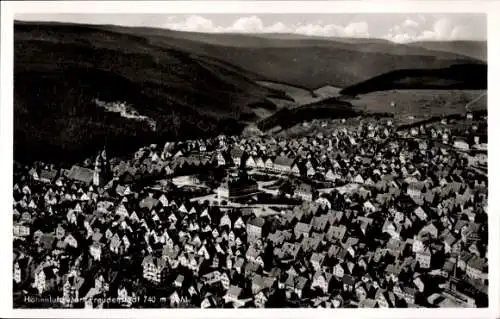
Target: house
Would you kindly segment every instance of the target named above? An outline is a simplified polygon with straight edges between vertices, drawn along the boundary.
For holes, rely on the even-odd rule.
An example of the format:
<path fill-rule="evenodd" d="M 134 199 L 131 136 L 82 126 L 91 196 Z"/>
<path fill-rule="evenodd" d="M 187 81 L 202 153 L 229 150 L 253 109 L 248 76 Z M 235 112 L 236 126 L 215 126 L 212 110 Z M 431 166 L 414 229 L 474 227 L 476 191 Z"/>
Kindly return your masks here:
<path fill-rule="evenodd" d="M 75 165 L 68 172 L 66 177 L 70 180 L 87 185 L 89 185 L 93 182 L 94 172 L 93 170 L 86 168 L 80 167 Z"/>
<path fill-rule="evenodd" d="M 220 301 L 218 297 L 217 296 L 210 293 L 208 293 L 202 301 L 200 306 L 202 309 L 207 308 L 215 308 L 219 306 L 220 306 Z"/>
<path fill-rule="evenodd" d="M 360 174 L 358 174 L 353 178 L 353 182 L 356 183 L 360 184 L 364 184 L 365 182 L 363 178 Z"/>
<path fill-rule="evenodd" d="M 225 303 L 236 302 L 237 302 L 241 294 L 243 289 L 237 286 L 233 285 L 231 285 L 226 293 L 223 298 L 224 298 Z"/>
<path fill-rule="evenodd" d="M 235 262 L 234 263 L 233 267 L 236 271 L 236 272 L 241 274 L 243 269 L 243 266 L 245 262 L 243 258 L 237 258 Z"/>
<path fill-rule="evenodd" d="M 294 233 L 296 238 L 304 237 L 307 238 L 310 236 L 311 231 L 312 227 L 310 224 L 307 224 L 300 222 L 294 227 Z"/>
<path fill-rule="evenodd" d="M 179 274 L 176 278 L 174 282 L 174 286 L 178 288 L 181 288 L 183 286 L 184 282 L 184 276 Z"/>
<path fill-rule="evenodd" d="M 332 169 L 329 169 L 325 175 L 325 179 L 329 181 L 334 181 L 341 178 L 341 176 L 340 175 L 333 172 Z"/>
<path fill-rule="evenodd" d="M 419 234 L 426 234 L 430 235 L 434 239 L 438 237 L 438 230 L 435 225 L 434 225 L 431 223 L 425 226 L 420 230 Z"/>
<path fill-rule="evenodd" d="M 245 163 L 245 167 L 250 168 L 256 168 L 257 166 L 257 165 L 253 157 L 251 156 L 249 156 L 246 161 Z"/>
<path fill-rule="evenodd" d="M 254 302 L 256 307 L 259 308 L 264 308 L 266 304 L 268 299 L 263 291 L 261 291 L 255 295 L 254 298 Z"/>
<path fill-rule="evenodd" d="M 425 211 L 419 205 L 413 212 L 413 214 L 417 216 L 421 221 L 426 221 L 428 217 Z"/>
<path fill-rule="evenodd" d="M 368 200 L 364 202 L 363 207 L 364 211 L 369 214 L 373 213 L 377 211 L 377 209 L 373 203 L 369 200 Z"/>
<path fill-rule="evenodd" d="M 294 196 L 296 196 L 306 201 L 312 201 L 313 197 L 313 193 L 311 185 L 305 183 L 301 183 L 295 190 L 294 192 Z"/>
<path fill-rule="evenodd" d="M 256 157 L 255 160 L 255 164 L 257 168 L 261 169 L 265 169 L 266 167 L 266 166 L 262 158 L 260 157 Z"/>
<path fill-rule="evenodd" d="M 333 273 L 337 278 L 342 279 L 344 277 L 344 273 L 346 272 L 344 268 L 344 264 L 342 263 L 337 263 L 333 268 Z"/>
<path fill-rule="evenodd" d="M 109 246 L 110 247 L 110 251 L 116 254 L 122 255 L 123 254 L 126 252 L 127 248 L 125 244 L 122 240 L 118 235 L 118 233 L 115 233 L 111 238 Z"/>
<path fill-rule="evenodd" d="M 260 292 L 268 290 L 273 286 L 276 281 L 276 278 L 274 278 L 266 276 L 262 276 L 258 274 L 257 274 L 253 276 L 252 280 L 251 291 L 252 289 L 252 294 L 255 295 Z"/>
<path fill-rule="evenodd" d="M 176 291 L 174 291 L 169 297 L 169 299 L 170 307 L 175 308 L 179 306 L 181 302 L 181 299 L 178 292 Z"/>
<path fill-rule="evenodd" d="M 350 275 L 344 274 L 344 275 L 342 279 L 343 287 L 344 291 L 353 291 L 355 283 L 354 278 Z"/>
<path fill-rule="evenodd" d="M 379 306 L 376 300 L 375 300 L 371 298 L 367 298 L 365 299 L 360 301 L 359 306 L 359 308 L 378 308 Z"/>
<path fill-rule="evenodd" d="M 295 164 L 292 164 L 290 171 L 293 175 L 299 176 L 300 174 L 300 170 L 298 165 L 296 164 L 298 163 L 293 163 Z"/>
<path fill-rule="evenodd" d="M 356 283 L 355 290 L 356 298 L 361 302 L 367 298 L 367 291 L 363 282 Z"/>
<path fill-rule="evenodd" d="M 14 264 L 13 275 L 13 279 L 17 284 L 21 283 L 22 278 L 21 269 L 20 264 L 19 266 L 19 261 L 16 261 Z"/>
<path fill-rule="evenodd" d="M 290 173 L 292 168 L 292 164 L 294 163 L 294 159 L 284 156 L 278 156 L 274 161 L 274 165 L 273 167 L 274 171 L 275 171 L 279 173 Z"/>
<path fill-rule="evenodd" d="M 15 223 L 13 227 L 13 233 L 14 237 L 26 237 L 30 235 L 30 226 L 28 225 L 23 224 L 19 223 Z"/>
<path fill-rule="evenodd" d="M 260 239 L 262 236 L 262 229 L 265 223 L 265 219 L 258 217 L 257 217 L 248 221 L 246 225 L 246 230 L 249 237 L 255 239 Z"/>
<path fill-rule="evenodd" d="M 485 260 L 481 258 L 476 256 L 472 256 L 468 261 L 466 267 L 466 275 L 473 279 L 482 279 L 486 277 L 487 275 L 487 268 Z"/>
<path fill-rule="evenodd" d="M 220 281 L 222 285 L 223 289 L 228 290 L 230 286 L 230 280 L 228 275 L 224 272 L 220 275 Z"/>
<path fill-rule="evenodd" d="M 246 258 L 249 262 L 253 262 L 258 264 L 262 267 L 264 267 L 264 263 L 261 256 L 260 255 L 260 250 L 259 250 L 254 246 L 253 245 L 248 248 L 248 249 L 245 256 L 246 256 Z"/>
<path fill-rule="evenodd" d="M 396 238 L 392 238 L 387 242 L 386 247 L 389 253 L 398 259 L 399 257 L 403 252 L 406 243 Z"/>
<path fill-rule="evenodd" d="M 267 170 L 271 171 L 274 170 L 274 163 L 272 159 L 270 158 L 269 158 L 264 162 L 264 166 Z"/>
<path fill-rule="evenodd" d="M 395 224 L 387 219 L 384 224 L 382 228 L 382 232 L 385 233 L 389 234 L 391 237 L 391 238 L 398 239 L 400 238 L 400 233 L 398 229 L 396 228 Z"/>
<path fill-rule="evenodd" d="M 423 236 L 414 236 L 412 243 L 412 252 L 415 253 L 419 252 L 424 250 L 424 239 L 421 237 Z"/>
<path fill-rule="evenodd" d="M 254 275 L 257 273 L 261 272 L 262 268 L 259 264 L 252 262 L 247 262 L 244 267 L 244 269 L 243 273 L 246 277 Z"/>
<path fill-rule="evenodd" d="M 122 286 L 117 289 L 117 300 L 122 304 L 131 305 L 131 299 L 132 299 L 128 292 L 127 288 L 123 286 Z"/>
<path fill-rule="evenodd" d="M 33 288 L 37 289 L 38 293 L 41 294 L 46 291 L 52 290 L 55 286 L 57 282 L 58 278 L 57 274 L 58 270 L 53 266 L 48 266 L 46 267 L 41 264 L 35 268 L 34 273 L 34 279 L 32 285 Z"/>
<path fill-rule="evenodd" d="M 375 301 L 376 299 L 378 305 L 382 308 L 390 308 L 394 307 L 395 303 L 395 297 L 394 292 L 383 289 L 378 289 L 375 295 Z"/>
<path fill-rule="evenodd" d="M 419 264 L 421 268 L 427 269 L 430 268 L 431 264 L 431 258 L 432 256 L 431 251 L 429 247 L 426 247 L 422 250 L 417 252 L 416 255 L 416 260 Z"/>
<path fill-rule="evenodd" d="M 463 150 L 469 150 L 469 145 L 466 141 L 459 139 L 458 139 L 454 142 L 453 146 L 458 149 Z"/>
<path fill-rule="evenodd" d="M 317 252 L 313 253 L 310 259 L 311 264 L 314 270 L 318 271 L 319 270 L 320 270 L 322 265 L 325 258 L 325 256 L 324 254 L 316 253 Z"/>
<path fill-rule="evenodd" d="M 164 278 L 165 273 L 168 268 L 168 265 L 166 260 L 162 258 L 158 258 L 151 256 L 153 255 L 149 255 L 144 258 L 142 262 L 143 272 L 143 278 L 156 284 L 158 284 L 162 282 Z"/>
<path fill-rule="evenodd" d="M 230 151 L 230 155 L 233 162 L 235 166 L 240 166 L 241 164 L 241 159 L 243 155 L 244 152 L 239 148 L 234 148 Z"/>
<path fill-rule="evenodd" d="M 28 174 L 33 180 L 38 181 L 39 179 L 39 175 L 37 171 L 35 170 L 37 169 L 32 168 L 28 173 Z"/>
<path fill-rule="evenodd" d="M 56 178 L 58 173 L 56 170 L 50 169 L 43 169 L 40 171 L 39 180 L 40 182 L 47 183 L 52 183 Z"/>
<path fill-rule="evenodd" d="M 95 259 L 93 260 L 101 260 L 102 246 L 101 244 L 97 242 L 93 242 L 89 247 L 89 251 L 90 255 Z"/>
<path fill-rule="evenodd" d="M 344 238 L 347 231 L 347 229 L 345 225 L 341 225 L 337 226 L 330 226 L 326 236 L 328 240 L 330 240 L 334 239 L 340 242 L 342 242 Z"/>
<path fill-rule="evenodd" d="M 412 305 L 415 304 L 415 300 L 417 292 L 418 291 L 414 288 L 406 286 L 404 286 L 403 289 L 403 297 L 404 299 L 408 305 Z"/>
<path fill-rule="evenodd" d="M 63 299 L 66 304 L 71 304 L 78 300 L 80 295 L 80 290 L 85 281 L 85 279 L 75 273 L 71 273 L 63 276 Z"/>
<path fill-rule="evenodd" d="M 305 277 L 301 276 L 297 276 L 289 275 L 286 281 L 285 286 L 286 289 L 294 293 L 300 298 L 302 298 L 303 291 L 306 286 L 308 281 Z"/>
<path fill-rule="evenodd" d="M 76 248 L 78 247 L 78 243 L 76 239 L 70 234 L 69 234 L 65 237 L 64 241 L 66 244 L 74 248 Z"/>
<path fill-rule="evenodd" d="M 325 295 L 329 290 L 329 286 L 331 281 L 333 277 L 333 275 L 329 273 L 322 273 L 318 271 L 316 271 L 314 275 L 312 280 L 311 287 L 312 289 L 317 288 L 321 290 Z"/>

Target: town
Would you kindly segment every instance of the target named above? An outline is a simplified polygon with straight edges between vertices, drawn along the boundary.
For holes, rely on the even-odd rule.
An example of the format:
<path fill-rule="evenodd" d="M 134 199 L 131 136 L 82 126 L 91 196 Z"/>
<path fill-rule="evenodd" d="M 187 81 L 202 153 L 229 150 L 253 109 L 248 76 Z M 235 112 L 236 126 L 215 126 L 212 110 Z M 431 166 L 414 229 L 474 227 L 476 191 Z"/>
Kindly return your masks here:
<path fill-rule="evenodd" d="M 146 146 L 127 157 L 113 157 L 104 147 L 92 158 L 67 168 L 39 162 L 29 165 L 14 163 L 14 245 L 13 272 L 15 307 L 60 308 L 239 308 L 322 307 L 326 308 L 423 307 L 488 307 L 487 120 L 484 114 L 468 113 L 458 118 L 446 118 L 409 125 L 399 125 L 391 118 L 364 118 L 354 121 L 336 119 L 305 122 L 295 128 L 296 133 L 266 135 L 249 131 L 239 136 L 220 135 L 203 140 L 173 141 Z"/>

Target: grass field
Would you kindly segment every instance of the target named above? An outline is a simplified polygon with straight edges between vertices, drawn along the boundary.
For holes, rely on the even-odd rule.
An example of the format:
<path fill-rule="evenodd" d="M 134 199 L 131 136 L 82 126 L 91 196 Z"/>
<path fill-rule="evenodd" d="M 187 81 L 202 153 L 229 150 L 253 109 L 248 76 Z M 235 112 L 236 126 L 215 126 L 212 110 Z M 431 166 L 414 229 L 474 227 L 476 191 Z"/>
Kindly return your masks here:
<path fill-rule="evenodd" d="M 255 82 L 265 87 L 285 92 L 288 96 L 292 98 L 296 103 L 301 104 L 305 102 L 310 100 L 315 97 L 313 93 L 310 90 L 299 87 L 276 82 L 266 81 L 257 81 Z"/>
<path fill-rule="evenodd" d="M 327 98 L 328 97 L 334 97 L 338 96 L 342 88 L 330 86 L 323 86 L 325 87 L 321 87 L 313 91 L 314 94 L 319 97 L 323 97 Z"/>
<path fill-rule="evenodd" d="M 403 117 L 405 116 L 426 117 L 456 113 L 466 112 L 465 105 L 481 95 L 486 91 L 482 90 L 392 90 L 386 91 L 373 92 L 366 94 L 360 95 L 356 98 L 347 100 L 358 110 L 371 113 L 375 112 L 388 113 Z M 395 107 L 391 107 L 391 102 L 395 102 Z"/>

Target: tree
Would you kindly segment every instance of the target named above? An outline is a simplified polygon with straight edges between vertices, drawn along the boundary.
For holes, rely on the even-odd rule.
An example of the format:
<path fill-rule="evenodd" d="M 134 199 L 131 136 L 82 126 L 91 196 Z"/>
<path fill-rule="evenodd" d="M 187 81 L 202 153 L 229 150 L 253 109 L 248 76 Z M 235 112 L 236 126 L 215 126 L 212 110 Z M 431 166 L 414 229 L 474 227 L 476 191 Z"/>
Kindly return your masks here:
<path fill-rule="evenodd" d="M 284 197 L 288 194 L 289 195 L 293 195 L 294 191 L 294 189 L 292 183 L 288 180 L 287 180 L 283 182 L 279 188 L 279 191 L 280 197 Z"/>

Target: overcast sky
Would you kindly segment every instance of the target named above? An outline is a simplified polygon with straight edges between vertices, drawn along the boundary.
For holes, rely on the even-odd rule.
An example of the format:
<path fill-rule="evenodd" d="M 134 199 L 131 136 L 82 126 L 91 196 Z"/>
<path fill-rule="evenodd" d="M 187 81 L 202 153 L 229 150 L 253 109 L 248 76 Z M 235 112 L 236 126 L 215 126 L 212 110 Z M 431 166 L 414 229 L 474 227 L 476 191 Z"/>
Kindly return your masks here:
<path fill-rule="evenodd" d="M 281 33 L 294 33 L 319 36 L 354 37 L 369 37 L 382 38 L 397 42 L 402 42 L 422 40 L 487 40 L 486 14 L 428 14 L 408 14 L 392 13 L 388 14 L 366 13 L 363 14 L 214 14 L 200 14 L 180 15 L 158 14 L 19 14 L 14 17 L 19 20 L 42 21 L 58 21 L 97 24 L 112 24 L 130 26 L 146 26 L 173 29 L 182 31 L 259 33 L 270 32 Z"/>

